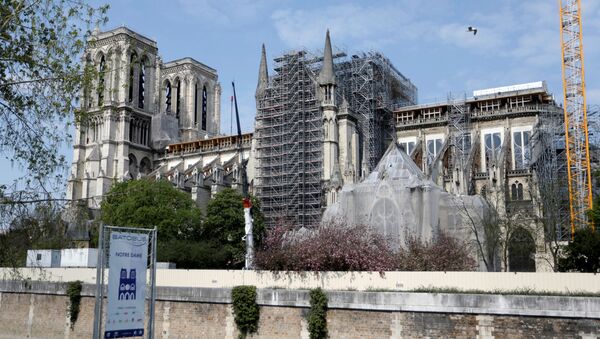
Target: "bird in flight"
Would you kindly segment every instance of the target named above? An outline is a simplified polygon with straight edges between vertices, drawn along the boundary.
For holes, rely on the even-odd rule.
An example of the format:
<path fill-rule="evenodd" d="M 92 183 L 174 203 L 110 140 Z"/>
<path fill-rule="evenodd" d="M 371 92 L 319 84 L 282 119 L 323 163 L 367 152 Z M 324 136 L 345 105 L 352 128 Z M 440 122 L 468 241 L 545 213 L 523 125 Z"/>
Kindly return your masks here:
<path fill-rule="evenodd" d="M 471 26 L 468 27 L 468 32 L 473 32 L 474 35 L 478 34 L 477 33 L 477 28 L 475 28 Z"/>

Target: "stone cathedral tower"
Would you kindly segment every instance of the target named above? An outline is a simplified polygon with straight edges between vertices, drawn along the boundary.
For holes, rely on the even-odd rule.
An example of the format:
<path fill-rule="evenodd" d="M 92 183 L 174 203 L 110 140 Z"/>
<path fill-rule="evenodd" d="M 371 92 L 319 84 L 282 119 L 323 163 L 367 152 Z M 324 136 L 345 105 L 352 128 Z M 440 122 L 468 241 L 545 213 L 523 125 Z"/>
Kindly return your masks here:
<path fill-rule="evenodd" d="M 317 78 L 319 89 L 320 108 L 322 113 L 323 125 L 323 180 L 326 205 L 331 205 L 337 201 L 339 192 L 344 184 L 355 183 L 358 170 L 358 135 L 356 129 L 356 118 L 350 111 L 345 96 L 337 89 L 332 50 L 329 32 L 327 30 L 325 43 L 322 67 Z M 337 102 L 341 101 L 340 107 Z"/>
<path fill-rule="evenodd" d="M 89 208 L 98 208 L 102 197 L 116 181 L 134 179 L 146 176 L 156 168 L 160 156 L 165 154 L 170 144 L 185 142 L 216 136 L 220 129 L 220 87 L 216 70 L 190 58 L 184 58 L 164 63 L 160 59 L 156 42 L 124 27 L 104 32 L 96 32 L 90 40 L 83 62 L 96 68 L 98 75 L 92 87 L 82 93 L 82 106 L 88 113 L 88 118 L 77 126 L 74 143 L 74 154 L 68 188 L 68 200 L 86 200 Z"/>
<path fill-rule="evenodd" d="M 327 30 L 324 51 L 323 64 L 317 80 L 320 89 L 319 94 L 323 119 L 323 177 L 326 200 L 328 205 L 336 201 L 336 194 L 341 189 L 342 183 L 338 156 L 339 154 L 339 144 L 336 93 L 336 85 L 331 44 L 329 32 Z"/>

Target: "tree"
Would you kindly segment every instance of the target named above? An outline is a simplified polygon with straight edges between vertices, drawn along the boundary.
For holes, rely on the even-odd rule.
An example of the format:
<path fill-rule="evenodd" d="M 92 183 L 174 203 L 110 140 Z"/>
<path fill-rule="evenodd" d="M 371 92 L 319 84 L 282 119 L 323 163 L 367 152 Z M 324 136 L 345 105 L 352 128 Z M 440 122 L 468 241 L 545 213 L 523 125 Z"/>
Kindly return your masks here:
<path fill-rule="evenodd" d="M 470 235 L 479 257 L 483 261 L 487 271 L 509 271 L 509 250 L 515 232 L 522 229 L 529 231 L 534 223 L 534 219 L 531 215 L 532 206 L 530 200 L 516 201 L 507 201 L 506 187 L 500 187 L 489 190 L 478 199 L 473 197 L 470 201 L 461 200 L 457 205 L 463 225 Z M 483 206 L 483 211 L 479 208 Z"/>
<path fill-rule="evenodd" d="M 156 226 L 158 231 L 158 239 L 164 241 L 173 239 L 190 240 L 199 240 L 202 235 L 202 213 L 188 194 L 175 188 L 168 181 L 132 180 L 117 183 L 113 186 L 101 204 L 102 221 L 108 225 L 150 228 Z"/>
<path fill-rule="evenodd" d="M 102 220 L 105 224 L 118 226 L 141 227 L 150 228 L 156 226 L 158 231 L 157 246 L 158 261 L 168 261 L 176 263 L 178 268 L 223 268 L 228 259 L 226 253 L 218 244 L 203 233 L 203 226 L 202 213 L 188 194 L 175 188 L 167 181 L 133 180 L 118 183 L 114 185 L 101 204 Z"/>
<path fill-rule="evenodd" d="M 388 271 L 396 268 L 396 259 L 391 247 L 385 237 L 365 226 L 348 226 L 341 223 L 328 223 L 315 230 L 294 231 L 293 227 L 281 225 L 269 230 L 264 240 L 263 246 L 257 251 L 256 262 L 261 269 L 299 271 Z"/>
<path fill-rule="evenodd" d="M 230 188 L 227 188 L 217 194 L 208 203 L 206 212 L 205 229 L 205 237 L 212 239 L 226 250 L 230 255 L 230 260 L 229 267 L 242 267 L 244 262 L 246 247 L 245 241 L 242 239 L 245 235 L 245 226 L 242 201 L 243 197 L 240 193 Z M 260 202 L 255 197 L 251 197 L 252 203 L 253 232 L 255 249 L 259 247 L 265 232 L 264 217 L 260 209 Z"/>
<path fill-rule="evenodd" d="M 108 6 L 94 8 L 79 0 L 0 0 L 0 94 L 0 119 L 2 127 L 0 131 L 0 152 L 7 158 L 25 168 L 30 175 L 27 181 L 43 181 L 64 163 L 64 158 L 59 153 L 59 146 L 69 141 L 68 127 L 84 113 L 77 109 L 79 92 L 92 77 L 92 68 L 86 72 L 79 61 L 93 25 L 105 23 Z"/>
<path fill-rule="evenodd" d="M 590 227 L 584 227 L 576 230 L 574 234 L 573 239 L 564 249 L 563 256 L 559 261 L 559 267 L 561 271 L 574 271 L 596 273 L 600 272 L 600 232 L 592 230 Z M 596 204 L 594 207 L 597 213 Z"/>
<path fill-rule="evenodd" d="M 57 205 L 50 203 L 40 203 L 34 207 L 20 210 L 21 214 L 12 220 L 9 227 L 4 232 L 0 232 L 0 266 L 5 267 L 20 267 L 25 265 L 26 260 L 27 249 L 61 249 L 69 245 L 70 241 L 67 236 L 66 231 L 67 227 L 61 218 L 61 209 Z"/>
<path fill-rule="evenodd" d="M 472 258 L 470 247 L 466 242 L 462 242 L 444 233 L 440 233 L 431 241 L 427 242 L 423 242 L 412 236 L 407 236 L 405 246 L 401 248 L 398 254 L 398 264 L 397 269 L 404 271 L 473 271 L 477 266 L 477 262 Z"/>
<path fill-rule="evenodd" d="M 501 231 L 500 216 L 497 210 L 485 199 L 481 200 L 473 199 L 469 202 L 462 200 L 458 203 L 458 207 L 464 226 L 468 231 L 479 257 L 483 262 L 487 271 L 495 271 L 499 270 L 498 256 L 501 246 Z M 480 212 L 480 207 L 485 208 Z"/>

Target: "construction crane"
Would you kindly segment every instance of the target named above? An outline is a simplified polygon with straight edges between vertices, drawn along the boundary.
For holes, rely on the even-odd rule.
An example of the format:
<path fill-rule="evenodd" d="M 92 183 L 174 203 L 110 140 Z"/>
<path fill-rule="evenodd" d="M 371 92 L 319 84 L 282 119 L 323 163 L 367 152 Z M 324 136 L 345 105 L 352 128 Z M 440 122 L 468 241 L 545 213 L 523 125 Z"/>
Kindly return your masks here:
<path fill-rule="evenodd" d="M 592 208 L 592 187 L 590 162 L 584 74 L 584 63 L 581 12 L 581 0 L 559 0 L 560 14 L 563 86 L 564 92 L 564 111 L 568 181 L 570 208 L 571 234 L 579 227 L 594 226 L 588 220 L 586 212 Z"/>

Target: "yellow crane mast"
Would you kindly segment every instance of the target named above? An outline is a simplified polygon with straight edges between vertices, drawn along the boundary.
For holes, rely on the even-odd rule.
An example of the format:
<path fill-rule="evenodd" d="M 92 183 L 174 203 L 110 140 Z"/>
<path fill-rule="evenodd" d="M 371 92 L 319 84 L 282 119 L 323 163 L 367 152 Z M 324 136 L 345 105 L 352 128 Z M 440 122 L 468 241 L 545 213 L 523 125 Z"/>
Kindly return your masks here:
<path fill-rule="evenodd" d="M 562 52 L 562 68 L 564 96 L 564 111 L 569 197 L 570 205 L 571 235 L 579 227 L 591 226 L 587 217 L 587 211 L 592 208 L 592 189 L 589 148 L 584 75 L 584 61 L 582 35 L 581 10 L 581 0 L 558 0 L 560 8 L 561 46 Z"/>

